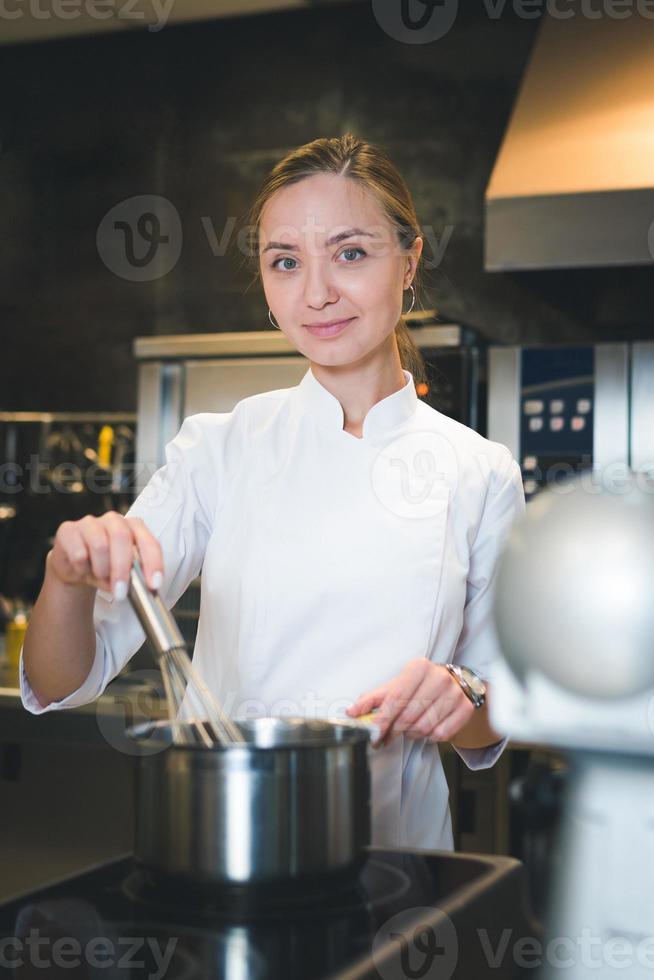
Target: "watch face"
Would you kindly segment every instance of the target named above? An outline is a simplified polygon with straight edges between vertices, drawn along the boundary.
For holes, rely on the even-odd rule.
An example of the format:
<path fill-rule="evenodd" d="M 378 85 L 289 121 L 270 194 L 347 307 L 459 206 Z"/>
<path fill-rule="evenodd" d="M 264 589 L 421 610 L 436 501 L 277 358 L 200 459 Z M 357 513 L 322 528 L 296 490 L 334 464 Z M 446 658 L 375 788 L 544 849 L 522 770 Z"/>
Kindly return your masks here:
<path fill-rule="evenodd" d="M 485 695 L 485 687 L 484 683 L 479 676 L 470 669 L 462 666 L 461 671 L 464 679 L 476 696 L 481 697 Z"/>

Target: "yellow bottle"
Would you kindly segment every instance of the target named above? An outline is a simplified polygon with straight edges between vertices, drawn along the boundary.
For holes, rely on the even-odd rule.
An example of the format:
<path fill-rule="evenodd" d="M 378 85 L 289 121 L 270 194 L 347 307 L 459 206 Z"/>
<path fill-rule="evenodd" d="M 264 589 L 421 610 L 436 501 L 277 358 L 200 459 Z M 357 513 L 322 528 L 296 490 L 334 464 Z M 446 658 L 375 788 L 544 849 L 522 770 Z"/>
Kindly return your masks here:
<path fill-rule="evenodd" d="M 108 425 L 104 425 L 101 429 L 98 438 L 98 465 L 105 469 L 109 469 L 111 462 L 111 454 L 114 441 L 114 431 L 112 427 Z"/>
<path fill-rule="evenodd" d="M 7 623 L 5 633 L 5 649 L 7 661 L 8 675 L 8 679 L 10 683 L 18 684 L 18 672 L 20 655 L 28 625 L 27 616 L 25 612 L 17 612 L 13 620 Z"/>

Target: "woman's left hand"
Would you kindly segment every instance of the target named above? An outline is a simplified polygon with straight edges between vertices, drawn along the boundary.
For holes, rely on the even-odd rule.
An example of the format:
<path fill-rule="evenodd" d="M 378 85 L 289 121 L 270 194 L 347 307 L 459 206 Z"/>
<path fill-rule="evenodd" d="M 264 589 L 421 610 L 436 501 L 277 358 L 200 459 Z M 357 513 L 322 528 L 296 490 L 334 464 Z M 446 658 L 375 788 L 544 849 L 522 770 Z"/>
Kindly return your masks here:
<path fill-rule="evenodd" d="M 401 732 L 414 739 L 426 739 L 431 742 L 451 741 L 475 713 L 475 707 L 445 666 L 435 664 L 425 658 L 418 658 L 410 661 L 396 677 L 360 697 L 347 710 L 348 715 L 355 717 L 367 713 L 378 707 L 374 720 L 379 723 L 380 731 L 376 745 L 387 744 Z"/>

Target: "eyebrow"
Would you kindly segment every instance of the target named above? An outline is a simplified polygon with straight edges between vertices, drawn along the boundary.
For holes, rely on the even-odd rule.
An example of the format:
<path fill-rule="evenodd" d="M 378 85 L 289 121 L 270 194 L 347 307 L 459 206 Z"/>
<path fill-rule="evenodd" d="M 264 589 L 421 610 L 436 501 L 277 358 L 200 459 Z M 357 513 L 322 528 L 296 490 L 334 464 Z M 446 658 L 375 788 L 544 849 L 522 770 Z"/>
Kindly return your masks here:
<path fill-rule="evenodd" d="M 326 243 L 329 246 L 337 243 L 345 239 L 356 236 L 366 236 L 375 238 L 379 236 L 359 228 L 350 228 L 329 238 Z M 298 246 L 290 243 L 270 242 L 263 248 L 262 252 L 275 249 L 298 251 Z"/>

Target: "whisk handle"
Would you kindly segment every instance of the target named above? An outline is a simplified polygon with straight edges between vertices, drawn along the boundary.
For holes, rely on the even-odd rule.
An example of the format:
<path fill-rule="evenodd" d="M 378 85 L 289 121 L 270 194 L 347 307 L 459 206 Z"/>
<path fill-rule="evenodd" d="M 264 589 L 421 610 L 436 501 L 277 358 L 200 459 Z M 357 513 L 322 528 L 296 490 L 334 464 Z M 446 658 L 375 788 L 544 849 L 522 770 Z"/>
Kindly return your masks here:
<path fill-rule="evenodd" d="M 173 617 L 164 604 L 158 593 L 151 591 L 146 583 L 139 560 L 135 555 L 130 574 L 128 596 L 132 606 L 144 630 L 158 657 L 164 654 L 171 649 L 185 646 L 185 641 Z"/>

